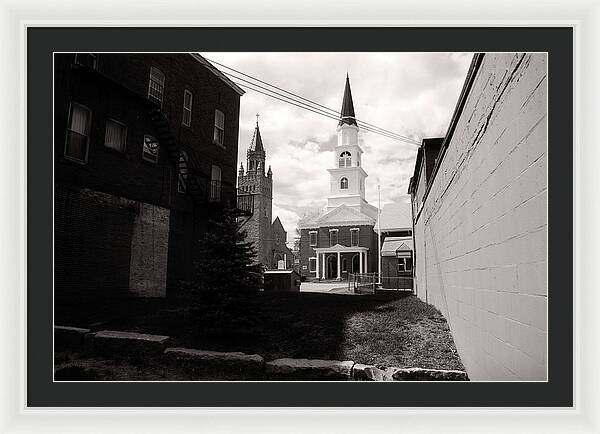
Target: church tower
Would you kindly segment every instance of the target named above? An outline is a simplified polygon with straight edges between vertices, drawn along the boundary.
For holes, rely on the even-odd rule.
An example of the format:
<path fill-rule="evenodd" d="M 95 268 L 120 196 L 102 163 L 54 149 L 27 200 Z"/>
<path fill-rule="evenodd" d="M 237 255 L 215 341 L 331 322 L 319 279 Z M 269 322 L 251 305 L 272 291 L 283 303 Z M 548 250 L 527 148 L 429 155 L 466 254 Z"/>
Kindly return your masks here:
<path fill-rule="evenodd" d="M 362 167 L 361 158 L 363 151 L 360 147 L 358 137 L 359 129 L 355 115 L 349 78 L 347 74 L 339 124 L 337 128 L 338 139 L 337 144 L 334 148 L 334 157 L 333 168 L 328 170 L 330 174 L 330 193 L 327 204 L 326 212 L 333 210 L 343 204 L 364 214 L 376 218 L 377 209 L 368 203 L 365 198 L 365 179 L 368 175 Z"/>
<path fill-rule="evenodd" d="M 246 171 L 241 163 L 238 175 L 238 188 L 254 195 L 254 213 L 245 225 L 243 229 L 247 231 L 247 239 L 254 242 L 257 253 L 257 262 L 267 265 L 272 263 L 271 255 L 273 242 L 272 231 L 272 187 L 273 183 L 271 166 L 265 173 L 266 153 L 259 128 L 258 115 L 253 136 L 247 152 Z"/>

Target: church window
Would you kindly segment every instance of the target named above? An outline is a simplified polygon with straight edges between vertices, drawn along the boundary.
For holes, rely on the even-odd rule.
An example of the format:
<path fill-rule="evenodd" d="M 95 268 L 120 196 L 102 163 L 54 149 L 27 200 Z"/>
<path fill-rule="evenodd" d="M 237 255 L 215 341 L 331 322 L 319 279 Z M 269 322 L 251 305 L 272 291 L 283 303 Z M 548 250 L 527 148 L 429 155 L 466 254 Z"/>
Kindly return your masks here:
<path fill-rule="evenodd" d="M 345 151 L 340 154 L 339 161 L 339 167 L 342 168 L 347 167 L 351 167 L 351 156 L 350 152 L 346 151 Z"/>
<path fill-rule="evenodd" d="M 359 228 L 352 228 L 351 230 L 350 228 L 351 241 L 351 245 L 352 247 L 360 245 L 359 244 Z"/>
<path fill-rule="evenodd" d="M 348 179 L 346 177 L 342 177 L 340 183 L 340 189 L 348 189 Z"/>
<path fill-rule="evenodd" d="M 317 246 L 317 231 L 313 231 L 309 232 L 309 242 L 310 246 Z"/>
<path fill-rule="evenodd" d="M 310 258 L 309 259 L 309 272 L 316 272 L 316 257 L 312 257 Z"/>
<path fill-rule="evenodd" d="M 179 160 L 178 191 L 180 193 L 184 193 L 186 192 L 188 176 L 188 156 L 185 151 L 181 151 L 179 156 Z"/>
<path fill-rule="evenodd" d="M 329 230 L 330 242 L 330 247 L 335 246 L 337 243 L 338 245 L 338 229 L 331 229 Z"/>
<path fill-rule="evenodd" d="M 214 135 L 213 143 L 224 146 L 224 133 L 225 117 L 224 113 L 217 109 L 215 111 Z"/>

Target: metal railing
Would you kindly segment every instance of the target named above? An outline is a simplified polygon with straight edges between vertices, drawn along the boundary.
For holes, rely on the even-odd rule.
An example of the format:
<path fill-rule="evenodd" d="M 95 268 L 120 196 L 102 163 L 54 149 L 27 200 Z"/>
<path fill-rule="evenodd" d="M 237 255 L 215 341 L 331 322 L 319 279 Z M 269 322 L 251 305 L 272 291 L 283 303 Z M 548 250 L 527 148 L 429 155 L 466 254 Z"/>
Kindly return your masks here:
<path fill-rule="evenodd" d="M 247 215 L 252 215 L 254 210 L 254 195 L 246 192 L 238 188 L 237 191 L 237 209 L 241 212 Z"/>
<path fill-rule="evenodd" d="M 348 288 L 349 292 L 360 294 L 375 294 L 377 283 L 377 273 L 350 273 L 348 276 Z"/>
<path fill-rule="evenodd" d="M 381 287 L 384 289 L 407 290 L 411 290 L 412 292 L 413 286 L 413 277 L 409 275 L 405 276 L 381 277 Z"/>
<path fill-rule="evenodd" d="M 368 294 L 374 294 L 377 288 L 390 289 L 402 291 L 413 291 L 413 277 L 409 275 L 403 276 L 383 277 L 383 275 L 379 281 L 378 273 L 348 273 L 348 290 L 353 293 Z"/>

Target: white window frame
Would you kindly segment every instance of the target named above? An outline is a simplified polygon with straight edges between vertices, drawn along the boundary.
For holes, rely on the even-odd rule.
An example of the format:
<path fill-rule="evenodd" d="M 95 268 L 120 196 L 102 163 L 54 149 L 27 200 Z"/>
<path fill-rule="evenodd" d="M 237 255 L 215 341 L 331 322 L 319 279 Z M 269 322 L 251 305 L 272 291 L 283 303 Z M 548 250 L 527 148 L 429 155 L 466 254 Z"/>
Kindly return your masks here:
<path fill-rule="evenodd" d="M 342 177 L 340 180 L 340 190 L 347 190 L 349 187 L 349 181 L 347 177 Z"/>
<path fill-rule="evenodd" d="M 309 231 L 309 244 L 312 248 L 313 247 L 318 245 L 318 231 Z M 311 238 L 314 233 L 315 238 L 315 242 L 313 244 Z"/>
<path fill-rule="evenodd" d="M 397 258 L 398 260 L 397 271 L 399 272 L 403 272 L 408 271 L 404 268 L 406 268 L 405 258 L 401 257 L 403 258 Z"/>
<path fill-rule="evenodd" d="M 63 151 L 64 158 L 75 162 L 83 164 L 87 163 L 88 159 L 92 120 L 93 113 L 90 108 L 82 104 L 75 102 L 71 101 L 69 107 L 67 126 L 67 133 L 65 139 L 64 153 Z M 88 131 L 85 135 L 75 131 L 71 129 L 72 113 L 74 106 L 81 107 L 89 112 L 89 123 L 87 127 Z M 67 154 L 67 149 L 71 132 L 77 134 L 86 136 L 86 145 L 85 156 L 83 160 L 74 157 Z"/>
<path fill-rule="evenodd" d="M 309 257 L 309 262 L 308 269 L 310 273 L 316 273 L 316 262 L 317 258 L 315 257 Z"/>
<path fill-rule="evenodd" d="M 360 228 L 351 228 L 350 231 L 350 246 L 353 247 L 358 247 L 360 244 Z M 353 233 L 356 233 L 356 244 L 353 244 L 352 239 Z"/>
<path fill-rule="evenodd" d="M 162 107 L 164 96 L 165 84 L 166 78 L 164 72 L 155 66 L 151 66 L 149 74 L 148 93 L 148 99 L 152 101 L 158 101 L 160 104 L 161 109 Z M 153 72 L 157 70 L 162 79 L 161 81 L 153 80 Z M 155 73 L 154 77 L 158 76 Z M 155 86 L 152 86 L 154 82 Z"/>
<path fill-rule="evenodd" d="M 184 90 L 183 106 L 182 121 L 182 125 L 189 127 L 191 126 L 192 114 L 193 100 L 193 96 L 192 92 L 187 89 Z M 189 96 L 189 107 L 186 107 L 186 98 L 188 94 Z M 186 120 L 186 116 L 187 114 L 187 118 Z"/>
<path fill-rule="evenodd" d="M 332 247 L 339 243 L 339 229 L 329 229 L 329 246 Z M 335 233 L 336 235 L 336 242 L 334 243 L 332 243 L 332 233 Z"/>
<path fill-rule="evenodd" d="M 340 155 L 338 159 L 338 164 L 339 168 L 344 168 L 351 167 L 351 153 L 348 151 L 343 151 Z"/>
<path fill-rule="evenodd" d="M 224 143 L 225 135 L 225 113 L 218 109 L 215 109 L 214 120 L 214 126 L 213 143 L 224 148 L 225 147 Z M 218 118 L 217 113 L 220 113 L 222 116 L 222 124 L 220 127 L 217 122 Z"/>
<path fill-rule="evenodd" d="M 127 125 L 124 123 L 116 120 L 112 118 L 107 118 L 106 120 L 105 131 L 104 146 L 109 149 L 111 149 L 118 152 L 124 153 L 126 148 L 127 142 Z M 124 137 L 124 142 L 122 146 L 122 149 L 118 149 L 108 145 L 106 140 L 107 136 L 107 133 L 109 122 L 119 125 L 123 127 L 125 132 Z"/>
<path fill-rule="evenodd" d="M 155 164 L 157 164 L 159 160 L 160 148 L 160 143 L 157 138 L 149 134 L 145 134 L 143 137 L 142 152 L 142 159 L 145 161 Z M 155 142 L 156 140 L 157 145 L 157 149 L 156 156 L 154 157 L 148 157 L 145 155 L 151 155 L 151 153 L 145 151 L 146 141 L 147 136 L 148 137 L 154 139 Z"/>

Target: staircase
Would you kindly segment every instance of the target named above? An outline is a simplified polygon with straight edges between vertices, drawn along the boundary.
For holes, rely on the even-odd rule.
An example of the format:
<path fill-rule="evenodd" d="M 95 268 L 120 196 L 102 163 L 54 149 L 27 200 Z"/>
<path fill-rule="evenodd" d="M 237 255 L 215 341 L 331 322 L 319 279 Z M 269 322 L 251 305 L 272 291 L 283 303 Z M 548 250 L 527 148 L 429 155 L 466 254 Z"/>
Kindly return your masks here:
<path fill-rule="evenodd" d="M 222 189 L 221 185 L 216 186 L 214 181 L 211 182 L 208 175 L 200 173 L 190 166 L 189 160 L 183 157 L 176 138 L 170 129 L 169 122 L 164 113 L 159 107 L 154 107 L 149 113 L 151 119 L 156 129 L 160 145 L 166 149 L 169 159 L 178 169 L 178 176 L 182 178 L 185 182 L 183 187 L 196 203 L 203 203 L 210 202 L 214 196 L 213 191 L 215 188 Z M 236 194 L 237 202 L 235 211 L 239 218 L 247 220 L 253 215 L 254 207 L 254 195 L 236 188 Z"/>
<path fill-rule="evenodd" d="M 166 148 L 169 159 L 178 169 L 179 175 L 185 179 L 185 190 L 192 198 L 196 202 L 200 203 L 208 201 L 208 177 L 205 175 L 201 177 L 189 167 L 189 161 L 182 157 L 181 151 L 174 136 L 169 127 L 168 121 L 161 109 L 157 107 L 150 110 L 150 117 L 155 126 L 157 132 L 160 146 Z"/>

